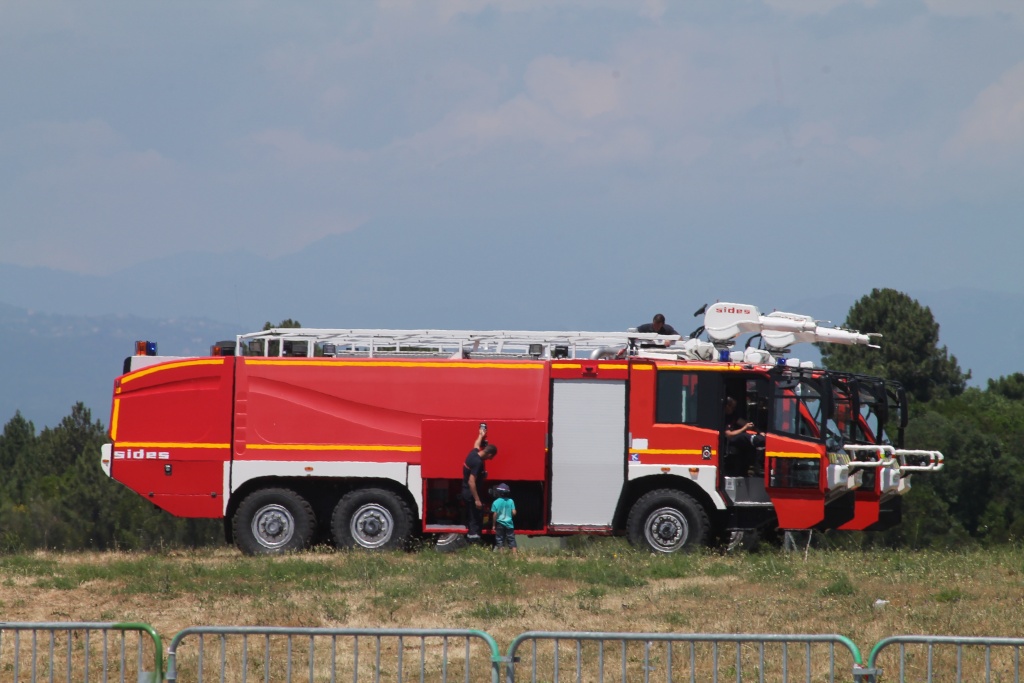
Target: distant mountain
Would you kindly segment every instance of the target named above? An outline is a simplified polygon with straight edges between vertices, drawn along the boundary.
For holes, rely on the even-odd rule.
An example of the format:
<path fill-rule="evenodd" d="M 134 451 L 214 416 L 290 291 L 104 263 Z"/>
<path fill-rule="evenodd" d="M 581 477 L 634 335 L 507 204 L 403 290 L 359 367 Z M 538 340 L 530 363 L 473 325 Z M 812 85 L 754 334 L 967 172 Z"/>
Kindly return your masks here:
<path fill-rule="evenodd" d="M 153 320 L 130 316 L 74 316 L 34 312 L 0 303 L 0 327 L 9 343 L 0 357 L 0 377 L 4 378 L 0 396 L 0 421 L 6 423 L 18 410 L 38 428 L 55 426 L 79 400 L 91 409 L 94 418 L 109 423 L 113 381 L 121 372 L 123 359 L 133 353 L 135 340 L 156 340 L 160 353 L 171 355 L 207 354 L 213 341 L 233 337 L 239 330 L 223 324 L 195 318 Z"/>
<path fill-rule="evenodd" d="M 844 291 L 836 280 L 795 288 L 790 279 L 766 277 L 763 271 L 684 254 L 677 258 L 666 251 L 665 263 L 650 263 L 656 242 L 610 250 L 607 240 L 574 238 L 545 233 L 542 226 L 493 225 L 481 231 L 454 225 L 443 235 L 394 225 L 330 236 L 303 250 L 272 260 L 239 251 L 226 254 L 184 253 L 157 259 L 110 274 L 84 275 L 0 263 L 0 320 L 14 351 L 0 354 L 1 420 L 19 410 L 39 426 L 52 424 L 68 413 L 73 402 L 84 400 L 98 418 L 107 420 L 111 384 L 136 339 L 156 339 L 163 354 L 205 353 L 212 341 L 259 329 L 265 322 L 293 318 L 310 327 L 378 328 L 622 330 L 647 321 L 660 310 L 678 330 L 688 334 L 701 323 L 689 315 L 703 303 L 724 300 L 755 304 L 764 311 L 783 310 L 841 323 L 853 303 L 869 291 Z M 940 324 L 940 340 L 973 375 L 972 385 L 1024 369 L 1018 350 L 1024 337 L 1024 295 L 967 290 L 921 291 L 902 289 L 931 310 Z M 817 361 L 815 349 L 794 348 L 794 356 Z"/>

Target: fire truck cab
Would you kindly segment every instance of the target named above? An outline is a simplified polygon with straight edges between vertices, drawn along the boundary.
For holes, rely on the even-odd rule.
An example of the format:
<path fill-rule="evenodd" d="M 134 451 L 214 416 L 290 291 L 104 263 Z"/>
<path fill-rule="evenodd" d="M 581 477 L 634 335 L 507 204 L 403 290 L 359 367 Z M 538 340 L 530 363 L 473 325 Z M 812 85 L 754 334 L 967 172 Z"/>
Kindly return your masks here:
<path fill-rule="evenodd" d="M 483 422 L 500 453 L 488 463 L 483 491 L 500 482 L 509 484 L 517 508 L 516 531 L 524 535 L 623 534 L 635 545 L 665 554 L 724 540 L 737 531 L 787 529 L 878 529 L 899 522 L 900 497 L 909 490 L 911 473 L 941 469 L 942 453 L 901 449 L 907 399 L 899 386 L 881 379 L 821 370 L 783 355 L 790 345 L 803 340 L 869 344 L 870 336 L 820 325 L 805 316 L 777 313 L 762 316 L 752 305 L 716 304 L 704 311 L 704 339 L 639 333 L 282 329 L 239 335 L 235 342 L 217 342 L 208 357 L 156 357 L 154 344 L 142 344 L 115 381 L 109 439 L 102 456 L 103 471 L 174 515 L 224 519 L 226 534 L 244 553 L 280 553 L 326 540 L 340 547 L 401 548 L 414 536 L 464 534 L 463 463 Z M 733 351 L 734 341 L 746 331 L 761 335 L 760 346 Z M 742 434 L 726 435 L 736 416 L 751 424 Z M 737 405 L 727 419 L 729 398 Z"/>

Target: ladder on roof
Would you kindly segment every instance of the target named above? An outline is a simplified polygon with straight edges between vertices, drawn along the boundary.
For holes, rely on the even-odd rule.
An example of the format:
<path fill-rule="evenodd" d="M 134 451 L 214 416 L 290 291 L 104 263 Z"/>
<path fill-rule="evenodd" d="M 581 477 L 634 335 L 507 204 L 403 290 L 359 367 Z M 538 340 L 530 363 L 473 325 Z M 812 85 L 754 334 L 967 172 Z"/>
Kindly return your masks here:
<path fill-rule="evenodd" d="M 383 355 L 511 356 L 541 358 L 609 357 L 638 344 L 681 340 L 682 336 L 631 332 L 543 331 L 477 330 L 427 330 L 276 328 L 237 336 L 237 347 L 256 351 L 245 355 L 265 355 L 274 339 L 281 343 L 280 350 L 288 343 L 297 352 L 286 355 L 370 356 Z"/>

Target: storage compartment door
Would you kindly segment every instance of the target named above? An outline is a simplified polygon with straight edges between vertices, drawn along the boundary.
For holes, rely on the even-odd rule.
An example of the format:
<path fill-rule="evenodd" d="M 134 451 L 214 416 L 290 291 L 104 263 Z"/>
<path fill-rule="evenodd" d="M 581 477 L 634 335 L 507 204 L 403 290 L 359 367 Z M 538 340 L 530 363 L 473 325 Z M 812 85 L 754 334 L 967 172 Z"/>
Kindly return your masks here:
<path fill-rule="evenodd" d="M 625 477 L 626 428 L 626 383 L 622 381 L 589 380 L 553 380 L 551 467 L 551 525 L 588 525 L 611 526 Z"/>

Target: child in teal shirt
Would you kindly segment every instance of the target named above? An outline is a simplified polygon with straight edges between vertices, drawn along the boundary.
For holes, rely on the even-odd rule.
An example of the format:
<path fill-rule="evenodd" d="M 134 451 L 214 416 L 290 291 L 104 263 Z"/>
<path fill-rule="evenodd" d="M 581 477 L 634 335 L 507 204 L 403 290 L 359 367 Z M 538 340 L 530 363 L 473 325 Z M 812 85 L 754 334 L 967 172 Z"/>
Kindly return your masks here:
<path fill-rule="evenodd" d="M 513 519 L 516 514 L 515 504 L 510 497 L 510 489 L 507 484 L 502 483 L 497 486 L 495 491 L 499 497 L 494 500 L 491 507 L 492 517 L 492 530 L 495 535 L 495 549 L 509 547 L 513 553 L 517 551 Z"/>

